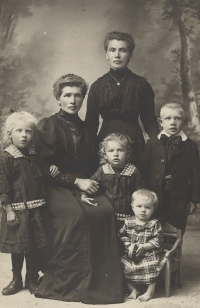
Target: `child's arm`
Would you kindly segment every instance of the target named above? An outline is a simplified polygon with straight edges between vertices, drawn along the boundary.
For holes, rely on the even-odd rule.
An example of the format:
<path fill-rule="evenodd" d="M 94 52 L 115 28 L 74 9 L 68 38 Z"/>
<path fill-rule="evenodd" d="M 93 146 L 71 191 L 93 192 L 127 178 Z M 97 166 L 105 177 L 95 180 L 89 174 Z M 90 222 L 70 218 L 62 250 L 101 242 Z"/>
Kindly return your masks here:
<path fill-rule="evenodd" d="M 192 215 L 196 211 L 197 207 L 197 205 L 200 201 L 200 188 L 199 190 L 200 184 L 200 165 L 199 152 L 197 146 L 195 142 L 192 143 L 191 152 L 191 158 L 189 162 L 190 166 L 190 201 L 186 210 L 186 211 L 188 215 Z"/>
<path fill-rule="evenodd" d="M 131 246 L 131 241 L 127 232 L 126 221 L 125 221 L 123 226 L 119 231 L 118 235 L 120 240 L 124 245 L 125 246 L 125 250 L 128 251 L 130 244 Z"/>
<path fill-rule="evenodd" d="M 18 218 L 16 214 L 12 209 L 12 208 L 11 204 L 6 204 L 8 205 L 3 205 L 3 207 L 7 214 L 7 224 L 12 227 L 16 227 L 19 222 Z"/>
<path fill-rule="evenodd" d="M 7 224 L 12 227 L 15 227 L 19 222 L 16 214 L 13 210 L 11 204 L 10 198 L 9 197 L 10 193 L 10 189 L 9 178 L 11 178 L 10 165 L 7 157 L 2 156 L 0 160 L 0 197 L 2 205 L 7 214 Z"/>
<path fill-rule="evenodd" d="M 161 247 L 162 247 L 164 239 L 161 225 L 159 221 L 158 220 L 154 226 L 152 233 L 152 238 L 147 243 L 141 244 L 138 245 L 138 249 L 136 253 L 136 255 L 137 257 L 141 255 L 143 252 L 157 248 L 157 249 Z"/>
<path fill-rule="evenodd" d="M 151 249 L 156 248 L 150 243 L 147 243 L 143 244 L 138 244 L 138 248 L 136 252 L 136 257 L 140 256 L 142 254 L 146 251 L 153 250 Z"/>

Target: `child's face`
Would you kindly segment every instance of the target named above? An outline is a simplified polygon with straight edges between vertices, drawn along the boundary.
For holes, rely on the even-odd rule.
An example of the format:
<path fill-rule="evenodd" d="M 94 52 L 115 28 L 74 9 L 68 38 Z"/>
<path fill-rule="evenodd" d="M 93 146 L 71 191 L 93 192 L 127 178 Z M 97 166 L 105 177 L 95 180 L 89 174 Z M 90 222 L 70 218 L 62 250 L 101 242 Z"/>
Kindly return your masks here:
<path fill-rule="evenodd" d="M 106 58 L 109 62 L 110 67 L 114 69 L 122 69 L 127 66 L 131 57 L 131 54 L 128 48 L 128 43 L 125 41 L 119 40 L 119 41 L 114 39 L 109 42 L 108 47 L 106 53 Z"/>
<path fill-rule="evenodd" d="M 12 131 L 10 136 L 12 141 L 13 145 L 19 149 L 22 149 L 28 147 L 32 139 L 33 135 L 33 131 L 30 123 L 26 122 L 22 120 L 17 120 L 19 121 L 16 121 L 15 125 Z"/>
<path fill-rule="evenodd" d="M 123 145 L 116 141 L 108 141 L 107 146 L 106 144 L 105 152 L 106 158 L 108 162 L 111 166 L 116 167 L 123 167 L 126 163 L 127 157 L 128 155 L 127 150 Z"/>
<path fill-rule="evenodd" d="M 80 109 L 82 105 L 83 101 L 84 97 L 83 99 L 82 89 L 79 87 L 74 86 L 70 87 L 71 86 L 67 86 L 62 89 L 62 93 L 59 99 L 59 104 L 62 109 L 66 112 L 70 114 L 77 114 Z"/>
<path fill-rule="evenodd" d="M 161 119 L 160 117 L 159 122 L 161 126 L 168 134 L 173 136 L 178 134 L 182 129 L 182 128 L 184 125 L 184 118 L 183 111 L 178 109 L 171 109 L 166 107 L 166 108 L 163 109 Z"/>
<path fill-rule="evenodd" d="M 146 198 L 146 197 L 138 195 L 134 200 L 132 204 L 132 208 L 134 212 L 137 219 L 143 222 L 147 222 L 151 217 L 154 211 L 154 206 L 151 201 Z"/>

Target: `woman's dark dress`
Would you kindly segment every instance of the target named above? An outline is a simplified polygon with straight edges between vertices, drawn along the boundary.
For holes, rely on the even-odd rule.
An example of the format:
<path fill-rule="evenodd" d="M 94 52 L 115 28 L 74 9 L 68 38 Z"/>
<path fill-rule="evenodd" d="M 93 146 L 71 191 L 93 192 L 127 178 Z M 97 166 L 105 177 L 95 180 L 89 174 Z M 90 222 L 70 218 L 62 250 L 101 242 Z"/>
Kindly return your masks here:
<path fill-rule="evenodd" d="M 86 172 L 92 165 L 93 147 L 89 134 L 85 128 L 84 123 L 79 119 L 77 115 L 70 115 L 62 111 L 52 116 L 45 121 L 43 131 L 41 153 L 43 169 L 46 170 L 46 176 L 49 184 L 46 189 L 46 197 L 53 231 L 54 243 L 54 256 L 49 264 L 44 276 L 43 280 L 37 291 L 36 296 L 66 301 L 79 301 L 89 304 L 102 304 L 123 302 L 122 278 L 115 222 L 114 211 L 111 205 L 104 196 L 97 197 L 95 201 L 99 203 L 99 206 L 90 206 L 81 202 L 80 198 L 80 194 L 73 184 L 76 177 L 83 177 Z M 48 176 L 49 165 L 52 164 L 58 165 L 61 174 L 55 178 Z"/>
<path fill-rule="evenodd" d="M 122 69 L 124 70 L 116 70 L 110 69 L 110 72 L 97 79 L 92 85 L 89 92 L 87 106 L 86 120 L 87 125 L 93 133 L 94 139 L 97 134 L 99 125 L 99 116 L 100 114 L 103 120 L 101 128 L 98 135 L 98 143 L 100 143 L 108 133 L 119 133 L 128 135 L 134 142 L 133 149 L 133 163 L 138 167 L 140 161 L 143 153 L 144 145 L 144 139 L 142 131 L 138 121 L 139 116 L 146 132 L 149 136 L 153 135 L 157 136 L 159 132 L 159 129 L 155 113 L 154 94 L 150 85 L 144 78 L 133 73 L 127 68 Z M 118 87 L 116 79 L 120 84 Z"/>

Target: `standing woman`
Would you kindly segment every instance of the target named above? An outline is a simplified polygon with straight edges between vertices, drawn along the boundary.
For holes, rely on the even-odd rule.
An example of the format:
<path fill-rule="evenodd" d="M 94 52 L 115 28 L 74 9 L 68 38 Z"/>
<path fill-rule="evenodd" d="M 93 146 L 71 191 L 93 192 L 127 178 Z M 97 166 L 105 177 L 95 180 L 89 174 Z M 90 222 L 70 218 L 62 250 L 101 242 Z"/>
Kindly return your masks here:
<path fill-rule="evenodd" d="M 98 187 L 98 183 L 86 178 L 91 174 L 93 165 L 92 160 L 94 156 L 94 148 L 90 134 L 83 121 L 77 116 L 88 88 L 85 82 L 81 77 L 71 74 L 67 74 L 59 79 L 54 85 L 54 94 L 59 103 L 60 111 L 44 120 L 40 143 L 40 152 L 42 169 L 46 178 L 46 199 L 49 209 L 50 219 L 53 232 L 53 244 L 54 256 L 49 264 L 35 296 L 65 301 L 79 301 L 89 304 L 103 304 L 123 302 L 122 279 L 114 213 L 113 207 L 103 195 L 94 199 L 100 206 L 90 206 L 82 202 L 80 198 L 80 189 L 90 194 L 95 192 Z"/>
<path fill-rule="evenodd" d="M 134 40 L 130 34 L 121 32 L 111 32 L 106 35 L 104 42 L 104 48 L 110 67 L 110 71 L 95 81 L 91 86 L 88 97 L 86 119 L 86 123 L 93 133 L 94 139 L 97 135 L 99 124 L 99 115 L 101 115 L 103 122 L 99 133 L 97 142 L 99 143 L 110 133 L 118 133 L 128 135 L 134 142 L 134 154 L 133 163 L 137 166 L 139 165 L 143 151 L 144 145 L 144 139 L 143 134 L 138 122 L 139 116 L 146 132 L 150 136 L 159 134 L 159 129 L 155 113 L 154 94 L 150 84 L 142 77 L 135 74 L 128 69 L 127 66 L 132 56 L 132 53 L 135 47 Z"/>

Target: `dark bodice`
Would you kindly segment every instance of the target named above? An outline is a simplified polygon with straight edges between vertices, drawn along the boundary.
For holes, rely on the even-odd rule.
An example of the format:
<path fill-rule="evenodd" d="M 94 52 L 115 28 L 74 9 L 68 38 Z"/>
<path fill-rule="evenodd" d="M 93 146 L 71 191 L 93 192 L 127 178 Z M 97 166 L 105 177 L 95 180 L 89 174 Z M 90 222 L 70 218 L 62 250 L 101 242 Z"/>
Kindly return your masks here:
<path fill-rule="evenodd" d="M 79 174 L 80 177 L 90 176 L 93 166 L 93 158 L 94 148 L 91 137 L 82 120 L 76 115 L 71 115 L 61 110 L 61 111 L 46 119 L 42 119 L 42 129 L 40 134 L 39 149 L 42 169 L 47 174 L 49 174 L 49 169 L 50 165 L 56 165 L 61 173 L 59 176 L 52 180 L 58 181 L 59 178 L 63 177 L 63 174 L 68 174 L 68 178 L 71 183 L 74 183 L 75 178 L 74 174 Z"/>
<path fill-rule="evenodd" d="M 12 145 L 10 145 L 2 154 L 0 160 L 0 195 L 2 204 L 19 203 L 19 202 L 36 200 L 44 198 L 44 192 L 42 179 L 42 175 L 36 163 L 36 154 L 31 154 L 23 153 Z"/>
<path fill-rule="evenodd" d="M 155 133 L 156 135 L 159 131 L 155 114 L 154 97 L 153 91 L 149 83 L 144 78 L 132 73 L 127 67 L 121 74 L 121 76 L 117 76 L 114 70 L 104 75 L 92 84 L 88 97 L 86 121 L 91 130 L 92 129 L 94 134 L 97 134 L 99 123 L 99 114 L 106 121 L 117 119 L 124 121 L 124 126 L 131 124 L 138 125 L 138 118 L 140 117 L 145 129 L 148 134 Z M 116 78 L 121 84 L 117 85 Z M 120 129 L 116 127 L 116 131 Z"/>

